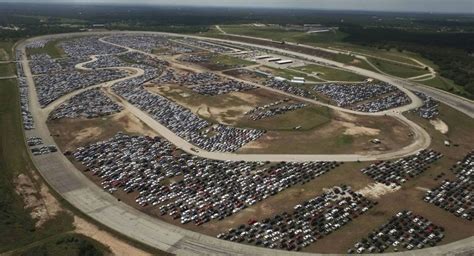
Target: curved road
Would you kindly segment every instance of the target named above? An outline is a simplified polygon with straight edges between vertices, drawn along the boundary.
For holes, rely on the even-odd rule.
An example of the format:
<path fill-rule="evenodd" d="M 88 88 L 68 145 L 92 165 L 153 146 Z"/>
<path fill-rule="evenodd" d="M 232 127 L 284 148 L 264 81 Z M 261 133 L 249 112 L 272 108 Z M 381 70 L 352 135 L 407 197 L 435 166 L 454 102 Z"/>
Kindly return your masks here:
<path fill-rule="evenodd" d="M 54 190 L 75 207 L 90 217 L 110 228 L 132 239 L 161 250 L 180 255 L 305 255 L 304 253 L 280 251 L 234 243 L 203 235 L 172 225 L 149 216 L 117 200 L 97 186 L 74 167 L 70 161 L 62 154 L 58 152 L 42 156 L 32 156 L 33 161 L 42 176 Z M 47 117 L 43 114 L 39 105 L 26 55 L 24 53 L 22 61 L 29 86 L 30 107 L 36 124 L 36 129 L 26 132 L 27 136 L 41 136 L 47 144 L 54 144 L 54 140 L 51 136 L 45 122 Z M 467 255 L 474 250 L 474 238 L 469 238 L 460 241 L 437 247 L 409 252 L 390 254 L 388 255 L 452 255 L 456 253 L 463 253 Z M 18 45 L 18 49 L 25 53 L 25 43 L 35 39 L 29 39 Z"/>

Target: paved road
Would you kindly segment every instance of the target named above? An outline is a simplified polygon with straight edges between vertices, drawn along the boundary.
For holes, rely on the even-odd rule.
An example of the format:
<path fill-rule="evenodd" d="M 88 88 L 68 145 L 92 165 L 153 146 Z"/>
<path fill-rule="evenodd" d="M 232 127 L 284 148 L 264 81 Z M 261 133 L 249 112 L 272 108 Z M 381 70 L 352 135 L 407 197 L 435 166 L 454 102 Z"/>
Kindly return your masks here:
<path fill-rule="evenodd" d="M 308 255 L 302 253 L 273 250 L 234 243 L 199 234 L 167 223 L 147 215 L 117 200 L 111 195 L 103 191 L 73 166 L 69 160 L 60 153 L 55 153 L 43 156 L 31 156 L 40 173 L 50 186 L 71 204 L 87 215 L 106 226 L 130 238 L 155 248 L 180 255 Z M 54 140 L 51 136 L 45 122 L 47 117 L 43 113 L 39 105 L 31 74 L 26 57 L 22 60 L 29 87 L 30 106 L 36 125 L 36 129 L 26 132 L 27 136 L 41 136 L 47 144 L 54 144 Z M 467 255 L 474 250 L 474 238 L 470 238 L 437 247 L 409 252 L 390 254 L 388 255 Z M 27 40 L 18 45 L 18 49 L 25 52 L 25 44 L 31 40 Z M 66 35 L 55 35 L 58 37 Z"/>

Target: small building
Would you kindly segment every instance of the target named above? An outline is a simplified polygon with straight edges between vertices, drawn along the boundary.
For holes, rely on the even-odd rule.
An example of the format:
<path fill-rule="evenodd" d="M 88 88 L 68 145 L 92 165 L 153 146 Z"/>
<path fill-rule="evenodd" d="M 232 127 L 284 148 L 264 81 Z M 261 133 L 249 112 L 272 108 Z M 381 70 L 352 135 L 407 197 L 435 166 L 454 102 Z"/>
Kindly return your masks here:
<path fill-rule="evenodd" d="M 275 57 L 273 58 L 271 58 L 266 61 L 270 62 L 274 62 L 282 60 L 280 59 L 282 58 Z"/>
<path fill-rule="evenodd" d="M 272 56 L 266 55 L 262 55 L 264 56 L 258 56 L 257 55 L 256 60 L 261 60 L 270 58 Z"/>
<path fill-rule="evenodd" d="M 275 62 L 280 65 L 289 64 L 293 63 L 293 60 L 282 60 Z"/>

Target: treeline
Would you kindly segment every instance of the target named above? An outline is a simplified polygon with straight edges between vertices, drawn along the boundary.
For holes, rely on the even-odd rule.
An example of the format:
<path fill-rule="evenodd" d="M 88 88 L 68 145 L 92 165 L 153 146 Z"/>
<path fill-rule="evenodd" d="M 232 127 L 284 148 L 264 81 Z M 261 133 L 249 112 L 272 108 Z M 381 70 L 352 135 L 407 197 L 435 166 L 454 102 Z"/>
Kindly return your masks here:
<path fill-rule="evenodd" d="M 348 42 L 375 47 L 387 49 L 392 49 L 405 50 L 419 53 L 425 58 L 432 60 L 439 68 L 439 72 L 442 76 L 452 80 L 457 84 L 463 86 L 468 94 L 462 96 L 473 98 L 474 94 L 474 33 L 436 33 L 410 32 L 393 29 L 371 28 L 364 28 L 357 26 L 347 26 L 340 29 L 350 35 L 343 39 Z"/>

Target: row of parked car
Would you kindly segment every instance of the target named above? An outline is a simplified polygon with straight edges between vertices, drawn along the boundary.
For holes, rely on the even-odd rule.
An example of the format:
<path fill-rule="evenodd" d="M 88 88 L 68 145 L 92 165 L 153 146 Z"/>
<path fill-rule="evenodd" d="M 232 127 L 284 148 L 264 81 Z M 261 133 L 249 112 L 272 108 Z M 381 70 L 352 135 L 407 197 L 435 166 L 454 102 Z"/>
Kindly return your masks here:
<path fill-rule="evenodd" d="M 302 163 L 284 162 L 276 164 L 260 162 L 242 162 L 209 160 L 178 151 L 170 142 L 157 137 L 133 136 L 120 133 L 110 139 L 99 142 L 78 149 L 71 155 L 77 160 L 87 167 L 87 170 L 101 178 L 103 188 L 111 193 L 119 190 L 136 195 L 136 203 L 143 207 L 159 207 L 160 212 L 171 216 L 175 219 L 179 219 L 182 224 L 190 223 L 200 225 L 214 219 L 220 220 L 297 184 L 303 184 L 339 166 L 337 162 L 310 162 Z"/>
<path fill-rule="evenodd" d="M 247 225 L 241 225 L 217 236 L 218 238 L 237 242 L 243 242 L 265 247 L 286 250 L 300 250 L 305 247 L 322 239 L 326 236 L 337 230 L 373 207 L 376 203 L 351 190 L 348 186 L 343 185 L 338 187 L 334 187 L 321 195 L 304 202 L 295 206 L 293 212 L 289 213 L 285 212 L 273 216 L 260 221 L 254 219 L 250 219 Z"/>
<path fill-rule="evenodd" d="M 419 92 L 415 92 L 413 93 L 419 97 L 419 98 L 423 100 L 423 105 L 415 110 L 418 115 L 423 118 L 428 119 L 435 119 L 439 114 L 439 102 L 430 97 L 423 93 Z"/>
<path fill-rule="evenodd" d="M 85 91 L 73 97 L 59 106 L 53 111 L 51 113 L 49 117 L 52 120 L 66 118 L 95 118 L 109 115 L 114 114 L 120 112 L 123 108 L 108 97 L 102 90 L 98 88 L 94 88 Z"/>
<path fill-rule="evenodd" d="M 456 180 L 445 180 L 437 187 L 426 192 L 424 199 L 425 202 L 431 203 L 459 217 L 472 221 L 474 214 L 473 200 L 474 194 L 473 195 L 474 181 L 474 151 L 471 151 L 466 155 L 462 161 L 460 161 L 454 166 L 451 169 L 456 176 Z"/>
<path fill-rule="evenodd" d="M 233 152 L 237 150 L 249 142 L 259 138 L 266 132 L 262 130 L 231 127 L 220 124 L 213 124 L 201 118 L 188 109 L 160 95 L 147 91 L 142 84 L 154 78 L 149 79 L 136 78 L 117 83 L 113 86 L 113 90 L 124 98 L 130 103 L 136 106 L 150 115 L 156 120 L 179 136 L 203 149 L 210 151 Z M 158 76 L 159 71 L 157 71 L 155 78 Z"/>
<path fill-rule="evenodd" d="M 382 161 L 372 164 L 368 167 L 361 169 L 361 172 L 367 175 L 376 181 L 384 184 L 388 186 L 397 186 L 419 175 L 429 168 L 431 164 L 441 158 L 443 154 L 430 149 L 420 151 L 416 154 L 399 159 L 395 161 Z"/>
<path fill-rule="evenodd" d="M 336 103 L 337 106 L 342 107 L 349 107 L 355 104 L 378 97 L 382 95 L 397 91 L 396 87 L 387 83 L 381 82 L 366 82 L 362 83 L 329 83 L 319 84 L 313 87 L 313 90 L 324 95 L 329 98 Z"/>
<path fill-rule="evenodd" d="M 374 231 L 370 232 L 368 236 L 355 244 L 354 247 L 348 250 L 348 254 L 377 253 L 382 253 L 387 250 L 398 251 L 403 249 L 404 250 L 421 249 L 427 247 L 432 247 L 439 243 L 444 237 L 444 228 L 436 225 L 427 219 L 410 211 L 405 210 L 398 213 L 394 216 L 386 223 Z"/>

